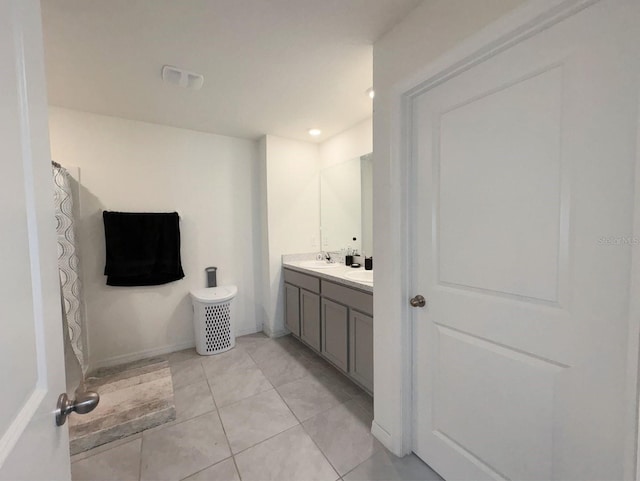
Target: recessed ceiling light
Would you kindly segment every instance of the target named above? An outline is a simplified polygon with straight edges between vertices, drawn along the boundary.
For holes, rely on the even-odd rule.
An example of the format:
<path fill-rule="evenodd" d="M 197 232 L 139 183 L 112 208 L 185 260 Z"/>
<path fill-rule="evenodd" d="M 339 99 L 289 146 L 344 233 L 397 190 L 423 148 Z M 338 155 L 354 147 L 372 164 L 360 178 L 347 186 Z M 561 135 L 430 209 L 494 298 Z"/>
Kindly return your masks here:
<path fill-rule="evenodd" d="M 309 135 L 314 136 L 318 136 L 322 134 L 321 130 L 316 128 L 313 128 L 308 130 Z"/>
<path fill-rule="evenodd" d="M 375 95 L 375 93 L 373 87 L 369 87 L 365 92 L 369 97 L 371 99 L 373 99 Z"/>

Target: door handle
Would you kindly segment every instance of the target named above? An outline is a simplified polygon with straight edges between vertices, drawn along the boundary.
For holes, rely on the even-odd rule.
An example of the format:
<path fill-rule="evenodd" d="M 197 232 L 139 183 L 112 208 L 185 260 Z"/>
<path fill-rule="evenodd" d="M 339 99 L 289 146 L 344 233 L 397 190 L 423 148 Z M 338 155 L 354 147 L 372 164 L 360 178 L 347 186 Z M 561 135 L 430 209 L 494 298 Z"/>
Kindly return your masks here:
<path fill-rule="evenodd" d="M 410 299 L 410 305 L 413 307 L 424 307 L 426 304 L 426 299 L 421 295 L 416 295 L 416 296 Z"/>
<path fill-rule="evenodd" d="M 86 414 L 94 410 L 99 403 L 100 397 L 98 393 L 90 391 L 85 391 L 87 392 L 76 393 L 76 400 L 70 400 L 65 392 L 58 397 L 57 408 L 55 412 L 56 416 L 56 425 L 61 426 L 65 424 L 68 415 L 74 412 L 81 414 Z"/>

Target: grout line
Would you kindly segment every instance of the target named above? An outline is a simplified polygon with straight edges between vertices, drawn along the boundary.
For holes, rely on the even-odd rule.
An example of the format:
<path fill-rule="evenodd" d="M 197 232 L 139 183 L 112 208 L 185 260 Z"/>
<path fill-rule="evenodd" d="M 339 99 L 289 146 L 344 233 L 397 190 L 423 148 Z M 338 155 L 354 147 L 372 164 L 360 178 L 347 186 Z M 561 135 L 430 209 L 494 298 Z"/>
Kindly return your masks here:
<path fill-rule="evenodd" d="M 175 421 L 167 427 L 174 426 L 182 423 L 196 418 L 202 416 L 206 414 L 210 414 L 217 410 L 214 405 L 214 408 L 185 419 L 178 421 L 180 422 L 175 422 Z M 165 423 L 168 424 L 170 423 Z"/>
<path fill-rule="evenodd" d="M 267 438 L 256 443 L 233 454 L 234 457 L 245 452 L 250 449 L 253 448 L 282 434 L 301 425 L 300 423 L 285 429 L 282 431 L 278 433 L 272 435 Z"/>
<path fill-rule="evenodd" d="M 337 382 L 333 383 L 329 377 L 325 377 L 321 372 L 319 376 L 315 376 L 311 371 L 300 380 L 306 377 L 312 377 L 320 382 L 323 386 L 327 387 L 323 382 L 317 379 L 319 377 L 325 381 L 329 386 L 334 385 L 339 391 L 345 395 L 346 399 L 337 404 L 315 414 L 311 417 L 303 421 L 301 421 L 276 387 L 276 390 L 285 404 L 286 404 L 299 422 L 303 430 L 309 437 L 338 476 L 338 480 L 343 480 L 342 475 L 313 437 L 306 429 L 304 423 L 330 410 L 352 402 L 355 408 L 363 412 L 368 415 L 362 406 L 358 405 L 355 397 L 361 393 L 355 395 L 351 395 L 339 386 Z M 312 351 L 311 353 L 314 357 L 313 360 L 321 360 L 319 361 L 325 363 L 330 367 L 335 369 L 332 365 Z M 343 474 L 346 475 L 361 464 L 366 461 L 364 460 L 346 473 Z M 373 452 L 367 459 L 369 459 L 377 452 Z M 296 380 L 290 381 L 295 383 Z M 338 374 L 341 374 L 338 370 Z"/>
<path fill-rule="evenodd" d="M 235 453 L 232 451 L 230 444 L 229 439 L 220 414 L 220 409 L 217 409 L 218 416 L 224 432 L 231 453 L 239 476 L 240 476 L 240 471 L 235 460 L 235 456 L 264 442 L 301 424 L 300 422 L 290 408 L 282 398 L 276 387 L 272 385 L 270 380 L 266 376 L 264 376 L 272 386 L 271 388 L 264 391 L 223 406 L 220 408 L 225 408 L 263 394 L 271 390 L 275 391 L 276 393 L 284 403 L 287 408 L 297 422 L 296 426 L 293 426 L 262 440 Z M 264 374 L 258 363 L 253 358 L 250 353 L 245 350 L 254 362 L 260 371 Z M 208 383 L 209 383 L 209 378 L 205 375 Z M 209 384 L 210 390 L 213 391 L 211 388 L 210 384 Z M 215 397 L 212 395 L 215 403 Z"/>
<path fill-rule="evenodd" d="M 323 456 L 331 466 L 334 470 L 340 479 L 342 479 L 341 475 L 337 469 L 322 449 L 311 435 L 305 428 L 304 423 L 322 414 L 327 412 L 332 409 L 336 408 L 345 404 L 352 401 L 354 399 L 348 399 L 340 403 L 330 407 L 328 409 L 324 410 L 305 420 L 302 422 L 289 406 L 286 401 L 282 396 L 276 389 L 281 398 L 299 422 L 299 424 L 303 430 L 309 437 L 319 450 Z M 360 406 L 356 406 L 356 408 L 361 409 Z M 363 463 L 359 463 L 356 467 L 358 466 Z M 374 452 L 370 457 L 373 456 Z"/>
<path fill-rule="evenodd" d="M 218 404 L 217 404 L 213 390 L 209 378 L 206 373 L 206 370 L 204 370 L 204 365 L 203 368 L 205 375 L 205 380 L 209 389 L 210 394 L 216 410 L 217 412 L 219 409 Z"/>
<path fill-rule="evenodd" d="M 243 348 L 243 349 L 256 365 L 259 369 L 260 367 L 260 365 L 259 365 L 257 360 L 253 357 L 250 351 L 245 348 Z"/>
<path fill-rule="evenodd" d="M 170 372 L 172 381 L 172 385 L 174 389 L 174 391 L 177 389 L 182 389 L 186 387 L 190 386 L 199 382 L 201 382 L 201 380 L 196 380 L 183 385 L 177 388 L 176 387 L 174 379 L 174 374 L 172 369 L 170 369 Z M 200 367 L 202 371 L 203 377 L 207 378 L 206 377 L 206 374 L 201 360 L 198 359 L 199 362 L 197 363 Z M 193 363 L 191 362 L 195 359 L 186 359 L 188 360 L 181 361 L 175 364 L 189 363 Z"/>
<path fill-rule="evenodd" d="M 183 479 L 183 480 L 212 467 L 230 458 L 233 458 L 233 454 L 231 448 L 228 437 L 220 416 L 219 411 L 208 376 L 206 375 L 206 371 L 202 363 L 204 359 L 199 359 L 201 367 L 204 373 L 204 382 L 206 382 L 212 401 L 214 405 L 214 410 L 216 413 L 226 441 L 229 449 L 230 456 L 216 462 L 200 470 L 190 474 Z M 187 420 L 195 419 L 202 416 L 206 414 L 210 414 L 214 411 L 208 411 L 208 412 L 191 418 Z M 181 423 L 177 423 L 172 425 L 182 424 Z M 235 466 L 235 459 L 234 464 Z M 237 471 L 237 465 L 236 468 Z"/>
<path fill-rule="evenodd" d="M 269 387 L 261 391 L 252 394 L 248 396 L 220 406 L 218 410 L 226 408 L 230 406 L 233 406 L 238 403 L 267 392 L 271 390 L 275 390 L 276 388 L 272 386 L 269 382 Z"/>
<path fill-rule="evenodd" d="M 216 407 L 216 412 L 225 437 L 230 454 L 233 461 L 236 472 L 241 481 L 242 480 L 239 469 L 237 465 L 233 451 L 231 447 L 229 439 L 223 422 L 221 418 L 220 411 L 217 405 L 210 382 L 205 369 L 205 377 L 209 386 L 209 387 L 214 404 Z"/>
<path fill-rule="evenodd" d="M 70 455 L 70 460 L 71 464 L 77 463 L 98 455 L 112 450 L 141 438 L 144 431 L 140 431 L 140 432 L 132 434 L 128 436 L 114 440 L 104 444 L 96 446 L 86 451 L 83 451 L 74 455 Z M 81 455 L 98 448 L 104 448 L 97 452 L 84 456 L 81 458 L 71 462 L 71 457 Z M 103 446 L 105 446 L 112 443 L 119 443 L 115 445 L 107 448 Z"/>
<path fill-rule="evenodd" d="M 140 459 L 139 458 L 138 477 L 138 481 L 141 481 L 142 477 L 143 454 L 143 450 L 144 436 L 141 436 L 140 451 L 139 455 Z"/>
<path fill-rule="evenodd" d="M 362 462 L 355 466 L 347 472 L 340 476 L 343 478 L 347 476 L 363 464 L 368 461 L 372 458 L 377 455 L 381 452 L 383 452 L 378 449 L 376 449 L 368 458 L 362 461 Z"/>
<path fill-rule="evenodd" d="M 278 388 L 274 388 L 278 393 L 283 401 L 291 411 L 298 421 L 302 424 L 312 419 L 317 416 L 337 407 L 345 404 L 353 400 L 353 398 L 348 398 L 343 401 L 339 401 L 338 403 L 328 407 L 314 414 L 310 417 L 304 420 L 300 420 L 293 410 L 282 395 L 278 390 Z M 304 377 L 310 377 L 309 375 Z"/>
<path fill-rule="evenodd" d="M 214 409 L 216 413 L 226 441 L 229 450 L 230 456 L 225 458 L 202 469 L 196 472 L 190 474 L 183 479 L 187 478 L 201 472 L 226 460 L 233 457 L 228 437 L 220 416 L 219 411 L 208 376 L 206 375 L 206 371 L 202 362 L 204 361 L 200 358 L 200 364 L 203 371 L 205 375 L 204 377 L 207 384 L 208 389 L 214 405 Z M 209 414 L 214 411 L 210 411 L 204 414 Z M 194 419 L 203 415 L 197 416 L 190 419 Z M 235 466 L 235 460 L 234 463 Z"/>
<path fill-rule="evenodd" d="M 223 405 L 219 405 L 215 398 L 214 389 L 211 384 L 212 380 L 220 376 L 220 375 L 212 375 L 211 378 L 207 375 L 206 368 L 205 371 L 205 379 L 207 382 L 215 404 L 217 410 L 233 405 L 241 401 L 245 400 L 273 389 L 275 388 L 269 379 L 265 376 L 263 371 L 258 367 L 252 359 L 254 365 L 250 367 L 240 369 L 237 371 L 226 372 L 221 375 L 223 375 L 229 374 L 234 375 L 240 375 L 244 373 L 248 373 L 253 371 L 258 370 L 265 379 L 269 385 L 269 387 L 261 391 L 252 394 L 243 398 L 239 399 L 233 401 Z"/>
<path fill-rule="evenodd" d="M 311 435 L 305 428 L 304 424 L 301 423 L 302 428 L 305 433 L 312 441 L 317 448 L 321 453 L 325 459 L 329 464 L 338 476 L 338 479 L 341 479 L 341 475 L 326 454 Z"/>
<path fill-rule="evenodd" d="M 150 428 L 146 429 L 142 432 L 143 434 L 150 431 L 159 431 L 173 427 L 199 418 L 204 416 L 209 415 L 214 412 L 213 410 L 203 413 L 199 414 L 188 419 L 178 421 L 176 420 L 172 421 Z M 217 409 L 215 410 L 217 413 Z"/>
<path fill-rule="evenodd" d="M 302 424 L 302 422 L 295 413 L 291 407 L 284 398 L 277 388 L 274 388 L 275 391 L 283 402 L 287 408 L 295 418 L 298 422 L 301 426 Z"/>
<path fill-rule="evenodd" d="M 227 433 L 218 408 L 213 393 L 208 377 L 205 374 L 205 378 L 211 394 L 216 410 L 215 410 L 226 441 L 229 449 L 229 453 L 230 453 L 232 457 L 234 453 L 233 453 Z"/>
<path fill-rule="evenodd" d="M 240 480 L 241 481 L 242 481 L 242 476 L 238 467 L 235 457 L 235 455 L 232 455 L 233 462 L 237 473 Z"/>
<path fill-rule="evenodd" d="M 277 391 L 276 387 L 272 387 L 265 390 L 251 395 L 244 398 L 225 405 L 220 407 L 218 410 L 227 408 L 231 406 L 234 406 L 239 403 L 250 399 L 257 396 L 262 395 L 272 390 Z"/>
<path fill-rule="evenodd" d="M 232 458 L 232 456 L 229 456 L 210 465 L 200 470 L 190 474 L 180 480 L 180 481 L 184 481 L 190 477 L 200 473 L 210 468 L 219 464 Z"/>
<path fill-rule="evenodd" d="M 312 440 L 336 472 L 340 477 L 345 476 L 361 464 L 375 455 L 379 451 L 376 448 L 373 453 L 366 459 L 347 472 L 341 475 L 338 470 L 331 461 L 322 448 L 318 445 L 313 437 L 306 429 L 304 423 L 309 421 L 320 415 L 325 413 L 332 409 L 337 408 L 346 404 L 352 402 L 355 408 L 368 416 L 368 413 L 361 407 L 356 404 L 353 399 L 349 399 L 345 401 L 313 416 L 307 420 L 301 423 L 301 425 L 306 433 Z"/>

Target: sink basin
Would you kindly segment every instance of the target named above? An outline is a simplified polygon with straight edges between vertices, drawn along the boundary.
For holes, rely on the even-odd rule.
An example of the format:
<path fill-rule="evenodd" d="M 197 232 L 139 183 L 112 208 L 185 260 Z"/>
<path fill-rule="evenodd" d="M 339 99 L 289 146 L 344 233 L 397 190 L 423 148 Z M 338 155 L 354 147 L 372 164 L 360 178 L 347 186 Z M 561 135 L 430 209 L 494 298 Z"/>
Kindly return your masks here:
<path fill-rule="evenodd" d="M 373 284 L 373 270 L 356 270 L 358 271 L 348 272 L 343 275 L 347 279 Z"/>
<path fill-rule="evenodd" d="M 302 267 L 307 268 L 320 269 L 333 268 L 341 266 L 341 264 L 335 263 L 329 263 L 323 260 L 311 260 L 307 261 L 301 261 L 299 265 Z"/>

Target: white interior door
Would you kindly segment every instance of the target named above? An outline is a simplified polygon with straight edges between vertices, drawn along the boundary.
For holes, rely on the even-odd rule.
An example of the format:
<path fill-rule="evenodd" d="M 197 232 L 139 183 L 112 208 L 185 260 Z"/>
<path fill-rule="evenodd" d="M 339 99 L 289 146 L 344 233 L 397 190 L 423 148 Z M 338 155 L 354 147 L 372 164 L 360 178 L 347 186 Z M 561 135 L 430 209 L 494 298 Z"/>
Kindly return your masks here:
<path fill-rule="evenodd" d="M 65 392 L 60 294 L 58 278 L 52 180 L 49 149 L 47 108 L 39 1 L 35 0 L 5 0 L 0 3 L 0 63 L 2 67 L 0 78 L 0 144 L 2 148 L 2 187 L 0 191 L 0 264 L 2 271 L 0 278 L 0 387 L 0 480 L 70 480 L 68 437 L 67 427 L 56 427 L 54 415 L 58 394 Z"/>
<path fill-rule="evenodd" d="M 413 96 L 410 136 L 415 170 L 415 292 L 425 295 L 428 305 L 414 310 L 414 409 L 416 425 L 414 451 L 446 479 L 585 480 L 623 479 L 624 415 L 630 393 L 625 392 L 630 275 L 633 227 L 640 54 L 640 1 L 613 0 L 598 2 L 544 29 L 516 39 L 508 48 Z"/>

